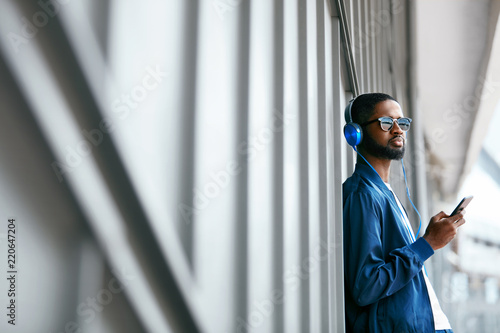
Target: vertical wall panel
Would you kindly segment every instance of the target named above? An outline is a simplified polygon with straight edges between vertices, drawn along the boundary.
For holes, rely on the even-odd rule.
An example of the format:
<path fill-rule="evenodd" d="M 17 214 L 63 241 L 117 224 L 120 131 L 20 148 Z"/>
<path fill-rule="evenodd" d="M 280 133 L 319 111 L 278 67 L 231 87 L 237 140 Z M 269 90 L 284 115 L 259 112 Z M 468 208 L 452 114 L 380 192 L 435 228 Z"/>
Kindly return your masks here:
<path fill-rule="evenodd" d="M 372 14 L 371 20 L 373 20 L 375 38 L 377 59 L 377 63 L 376 67 L 377 71 L 377 91 L 383 91 L 383 79 L 386 72 L 387 74 L 386 59 L 383 55 L 383 51 L 382 49 L 383 45 L 384 31 L 383 25 L 381 19 L 381 15 L 383 15 L 382 8 L 382 0 L 377 0 L 375 3 L 375 8 Z"/>
<path fill-rule="evenodd" d="M 366 22 L 367 26 L 366 30 L 367 38 L 367 51 L 369 55 L 370 73 L 370 88 L 369 92 L 375 92 L 377 89 L 377 79 L 378 81 L 377 72 L 377 54 L 376 50 L 377 46 L 376 41 L 375 27 L 373 19 L 373 13 L 375 5 L 374 1 L 372 0 L 367 2 Z"/>
<path fill-rule="evenodd" d="M 321 309 L 321 332 L 334 332 L 333 327 L 335 315 L 332 315 L 336 309 L 334 305 L 335 300 L 331 294 L 332 287 L 336 282 L 334 277 L 331 273 L 330 258 L 334 255 L 331 250 L 330 245 L 330 232 L 335 222 L 332 215 L 333 205 L 334 200 L 331 186 L 333 183 L 332 165 L 334 150 L 340 150 L 335 147 L 333 140 L 334 136 L 333 129 L 334 99 L 334 90 L 333 81 L 334 69 L 338 68 L 333 56 L 336 46 L 332 37 L 333 21 L 338 22 L 337 18 L 332 18 L 326 10 L 324 16 L 324 71 L 324 113 L 323 117 L 324 125 L 324 141 L 323 160 L 325 171 L 322 193 L 325 206 L 325 210 L 323 213 L 321 229 L 323 244 L 319 251 L 322 264 L 321 281 L 322 294 Z M 336 86 L 337 94 L 340 90 Z"/>
<path fill-rule="evenodd" d="M 195 96 L 197 41 L 197 24 L 187 24 L 185 18 L 198 20 L 198 7 L 196 3 L 184 3 L 162 4 L 154 7 L 144 6 L 138 9 L 134 4 L 112 1 L 110 7 L 110 29 L 108 37 L 109 63 L 97 64 L 103 67 L 106 89 L 100 89 L 103 96 L 102 121 L 112 124 L 109 137 L 103 136 L 104 142 L 112 139 L 115 144 L 142 206 L 159 240 L 159 244 L 167 260 L 172 267 L 183 291 L 191 295 L 193 278 L 191 269 L 193 252 L 193 225 L 198 214 L 203 212 L 204 206 L 195 199 L 208 200 L 203 192 L 205 188 L 195 188 L 194 183 L 195 154 L 194 148 L 195 126 Z M 69 6 L 66 21 L 77 50 L 92 51 L 88 44 L 79 45 L 80 38 L 87 41 L 88 37 L 82 28 L 86 24 L 75 25 L 76 17 L 80 18 L 81 14 L 77 7 Z M 149 17 L 147 24 L 135 26 L 130 24 L 130 16 Z M 197 304 L 196 298 L 186 297 L 189 303 Z M 164 110 L 183 110 L 182 113 L 159 111 Z M 178 33 L 182 29 L 187 36 L 183 39 Z M 94 133 L 100 124 L 93 124 L 97 127 L 88 130 Z M 170 47 L 180 51 L 174 53 L 170 52 Z M 162 38 L 166 43 L 156 43 Z M 166 12 L 169 16 L 165 19 Z"/>
<path fill-rule="evenodd" d="M 274 10 L 272 2 L 261 0 L 250 2 L 250 10 L 252 14 L 250 20 L 250 60 L 249 105 L 248 131 L 252 152 L 249 156 L 248 175 L 248 312 L 248 320 L 251 326 L 250 332 L 271 332 L 273 328 L 274 313 L 274 306 L 272 301 L 273 277 L 273 212 L 276 208 L 273 201 L 273 184 L 274 124 L 273 119 L 274 115 L 273 80 L 273 30 Z"/>
<path fill-rule="evenodd" d="M 309 241 L 308 248 L 302 257 L 302 266 L 306 274 L 306 278 L 304 282 L 304 287 L 309 289 L 309 325 L 308 330 L 312 332 L 320 330 L 321 313 L 320 308 L 321 287 L 319 263 L 314 256 L 313 251 L 319 244 L 320 223 L 319 216 L 319 160 L 318 113 L 320 113 L 318 99 L 318 51 L 317 46 L 318 42 L 317 29 L 318 20 L 316 6 L 318 1 L 307 1 L 307 42 L 306 46 L 307 52 L 307 147 L 308 153 L 307 157 L 308 167 L 308 199 L 309 203 L 308 222 L 309 222 L 308 231 Z"/>
<path fill-rule="evenodd" d="M 363 77 L 363 81 L 361 84 L 363 88 L 362 92 L 368 92 L 372 90 L 371 83 L 371 54 L 369 51 L 369 45 L 370 41 L 368 33 L 368 20 L 369 16 L 368 5 L 369 0 L 361 0 L 360 8 L 361 10 L 361 23 L 360 28 L 361 42 L 359 48 L 359 52 L 363 54 L 363 65 L 362 69 L 364 74 Z"/>
<path fill-rule="evenodd" d="M 309 129 L 309 105 L 308 100 L 310 92 L 308 77 L 308 45 L 307 41 L 308 35 L 308 10 L 307 3 L 310 1 L 299 0 L 298 23 L 298 37 L 299 65 L 298 69 L 299 93 L 299 149 L 301 158 L 299 164 L 300 180 L 299 184 L 300 192 L 300 241 L 299 270 L 301 279 L 300 288 L 300 310 L 301 316 L 300 329 L 302 332 L 310 329 L 310 291 L 307 280 L 308 276 L 306 269 L 306 263 L 309 252 L 309 225 L 311 221 L 309 220 L 310 203 L 309 199 L 310 193 L 309 185 L 310 169 L 310 154 L 308 141 L 309 137 L 308 133 Z"/>
<path fill-rule="evenodd" d="M 335 111 L 330 114 L 328 124 L 328 134 L 330 157 L 328 161 L 328 198 L 330 203 L 328 213 L 328 248 L 329 256 L 328 260 L 330 283 L 329 289 L 330 319 L 329 327 L 331 332 L 344 332 L 344 295 L 342 220 L 342 183 L 352 171 L 352 167 L 347 169 L 348 161 L 352 161 L 352 153 L 341 148 L 347 146 L 342 135 L 342 130 L 344 122 L 342 112 Z M 332 110 L 342 110 L 349 99 L 345 99 L 345 87 L 342 86 L 342 81 L 340 77 L 340 69 L 342 58 L 340 50 L 341 43 L 340 23 L 338 18 L 332 18 L 332 28 L 331 32 L 332 38 L 331 60 L 332 64 L 331 80 L 332 94 L 331 104 Z M 340 165 L 344 166 L 341 168 L 337 167 Z"/>
<path fill-rule="evenodd" d="M 328 261 L 327 259 L 328 255 L 324 249 L 327 242 L 328 228 L 327 211 L 329 203 L 327 195 L 327 191 L 328 187 L 327 180 L 327 130 L 326 113 L 330 111 L 326 107 L 327 90 L 326 83 L 327 70 L 326 59 L 331 63 L 331 58 L 326 58 L 325 48 L 331 47 L 331 40 L 325 39 L 325 31 L 326 27 L 330 27 L 330 17 L 326 15 L 329 11 L 324 0 L 319 0 L 317 3 L 316 12 L 317 26 L 316 30 L 317 40 L 317 60 L 318 112 L 317 125 L 318 129 L 317 133 L 318 141 L 318 161 L 319 159 L 318 178 L 319 192 L 318 196 L 319 212 L 318 216 L 319 220 L 319 228 L 317 238 L 317 244 L 311 248 L 311 254 L 314 261 L 318 262 L 318 271 L 319 279 L 318 283 L 319 297 L 317 301 L 319 322 L 317 323 L 318 331 L 324 332 L 328 332 L 329 328 L 328 295 Z"/>
<path fill-rule="evenodd" d="M 353 50 L 355 57 L 355 62 L 360 83 L 361 91 L 364 91 L 364 85 L 363 87 L 364 77 L 364 55 L 362 51 L 363 36 L 362 25 L 362 16 L 361 16 L 363 5 L 363 0 L 357 1 L 353 4 L 354 16 L 352 35 Z"/>
<path fill-rule="evenodd" d="M 284 59 L 284 110 L 286 117 L 290 119 L 289 123 L 284 129 L 284 249 L 284 332 L 301 332 L 301 324 L 300 271 L 296 268 L 300 267 L 300 261 L 301 249 L 299 244 L 301 239 L 300 226 L 301 222 L 300 211 L 300 189 L 299 185 L 301 177 L 300 168 L 301 155 L 299 149 L 299 115 L 301 111 L 299 104 L 299 30 L 298 20 L 299 12 L 298 0 L 293 0 L 284 2 L 284 44 L 286 57 Z"/>
<path fill-rule="evenodd" d="M 237 152 L 237 163 L 241 168 L 241 172 L 236 176 L 237 196 L 237 204 L 236 213 L 234 217 L 235 232 L 232 245 L 233 247 L 235 264 L 233 297 L 235 304 L 234 310 L 236 317 L 229 320 L 235 320 L 235 328 L 236 332 L 245 332 L 249 330 L 247 313 L 248 309 L 247 301 L 248 297 L 248 197 L 248 158 L 247 154 L 243 154 L 240 149 L 242 143 L 248 142 L 248 111 L 249 105 L 248 101 L 249 97 L 249 68 L 250 58 L 249 54 L 250 42 L 250 8 L 248 2 L 243 2 L 236 10 L 238 26 L 238 35 L 236 44 L 238 64 L 234 74 L 237 76 L 236 99 L 234 109 L 237 114 L 235 127 L 237 140 L 235 149 Z"/>
<path fill-rule="evenodd" d="M 244 166 L 240 164 L 239 154 L 247 155 L 246 150 L 236 151 L 241 142 L 237 142 L 237 111 L 238 83 L 240 79 L 237 69 L 239 65 L 238 34 L 238 11 L 223 12 L 216 10 L 210 2 L 201 1 L 199 9 L 197 63 L 195 106 L 195 159 L 196 163 L 194 189 L 197 201 L 204 197 L 206 202 L 194 219 L 194 256 L 196 283 L 195 287 L 198 309 L 204 321 L 203 329 L 209 332 L 233 331 L 237 316 L 234 296 L 236 255 L 234 239 L 236 225 L 235 220 L 238 194 L 237 179 Z"/>
<path fill-rule="evenodd" d="M 284 308 L 282 298 L 284 290 L 284 271 L 283 267 L 284 261 L 284 192 L 285 188 L 284 161 L 284 130 L 290 120 L 285 118 L 286 111 L 284 107 L 284 87 L 285 83 L 284 66 L 285 51 L 284 32 L 284 0 L 276 0 L 274 3 L 274 75 L 274 111 L 283 117 L 275 117 L 274 121 L 277 128 L 274 140 L 274 163 L 273 167 L 274 199 L 273 232 L 273 294 L 279 296 L 279 298 L 273 297 L 271 299 L 274 307 L 273 318 L 274 323 L 273 332 L 278 333 L 284 333 Z"/>

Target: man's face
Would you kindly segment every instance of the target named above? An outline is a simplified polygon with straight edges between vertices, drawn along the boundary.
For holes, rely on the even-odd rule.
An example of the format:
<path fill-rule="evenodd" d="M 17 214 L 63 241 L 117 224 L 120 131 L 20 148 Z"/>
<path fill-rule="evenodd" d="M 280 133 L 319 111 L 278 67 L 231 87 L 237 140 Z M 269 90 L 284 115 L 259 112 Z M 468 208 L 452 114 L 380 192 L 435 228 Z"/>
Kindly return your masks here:
<path fill-rule="evenodd" d="M 363 140 L 361 144 L 366 153 L 382 159 L 397 160 L 402 159 L 404 155 L 406 142 L 405 134 L 395 121 L 393 127 L 388 131 L 381 130 L 380 123 L 377 121 L 365 126 Z M 402 118 L 403 114 L 400 105 L 396 102 L 392 100 L 387 100 L 376 104 L 373 115 L 367 120 L 370 121 L 385 116 L 395 119 Z"/>

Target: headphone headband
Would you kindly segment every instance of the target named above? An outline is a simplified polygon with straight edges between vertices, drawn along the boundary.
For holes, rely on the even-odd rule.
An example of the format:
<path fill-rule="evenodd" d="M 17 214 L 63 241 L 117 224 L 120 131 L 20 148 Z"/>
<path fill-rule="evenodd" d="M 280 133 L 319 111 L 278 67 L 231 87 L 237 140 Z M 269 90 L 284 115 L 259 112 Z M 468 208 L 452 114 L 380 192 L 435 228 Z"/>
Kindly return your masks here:
<path fill-rule="evenodd" d="M 357 97 L 355 97 L 350 100 L 345 109 L 344 116 L 345 116 L 345 120 L 346 124 L 352 123 L 353 122 L 352 117 L 352 106 Z"/>

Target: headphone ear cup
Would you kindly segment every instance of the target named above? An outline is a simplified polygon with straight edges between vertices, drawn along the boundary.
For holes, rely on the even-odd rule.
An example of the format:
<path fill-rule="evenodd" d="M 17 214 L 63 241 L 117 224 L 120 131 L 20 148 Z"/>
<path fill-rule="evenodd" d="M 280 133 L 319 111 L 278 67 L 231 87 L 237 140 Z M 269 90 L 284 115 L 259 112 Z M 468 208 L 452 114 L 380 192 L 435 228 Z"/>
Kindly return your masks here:
<path fill-rule="evenodd" d="M 350 146 L 354 147 L 358 146 L 361 142 L 363 137 L 363 133 L 361 127 L 356 123 L 351 123 L 353 122 L 346 124 L 344 127 L 344 135 L 346 140 Z"/>

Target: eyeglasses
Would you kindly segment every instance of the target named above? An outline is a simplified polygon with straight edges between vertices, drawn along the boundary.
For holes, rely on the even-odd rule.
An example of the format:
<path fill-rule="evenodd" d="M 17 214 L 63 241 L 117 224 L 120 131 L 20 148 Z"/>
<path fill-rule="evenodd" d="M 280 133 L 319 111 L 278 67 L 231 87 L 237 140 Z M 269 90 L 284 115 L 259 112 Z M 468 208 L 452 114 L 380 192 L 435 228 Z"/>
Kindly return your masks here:
<path fill-rule="evenodd" d="M 364 126 L 378 121 L 380 122 L 380 126 L 383 131 L 390 131 L 392 128 L 394 124 L 396 121 L 401 130 L 405 132 L 409 130 L 412 119 L 410 118 L 402 118 L 394 119 L 390 117 L 380 117 L 380 118 L 369 121 L 361 125 Z"/>

